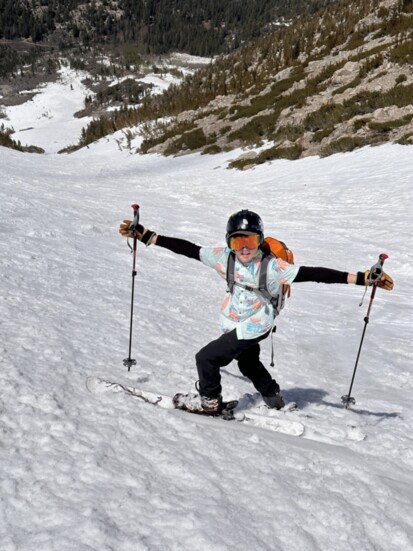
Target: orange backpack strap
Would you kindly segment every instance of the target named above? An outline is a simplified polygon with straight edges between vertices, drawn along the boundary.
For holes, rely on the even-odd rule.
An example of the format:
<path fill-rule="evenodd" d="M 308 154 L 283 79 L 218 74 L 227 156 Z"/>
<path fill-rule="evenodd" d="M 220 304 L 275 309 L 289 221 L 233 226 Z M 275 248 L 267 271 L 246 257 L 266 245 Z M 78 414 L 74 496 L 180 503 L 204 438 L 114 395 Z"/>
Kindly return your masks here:
<path fill-rule="evenodd" d="M 284 260 L 290 264 L 294 264 L 294 257 L 293 253 L 287 246 L 284 242 L 275 238 L 271 237 L 266 237 L 262 243 L 261 248 L 264 253 L 273 255 L 277 258 Z M 291 286 L 284 284 L 282 288 L 283 288 L 283 296 L 285 299 L 285 296 L 290 297 L 291 291 Z M 284 301 L 283 303 L 281 307 L 283 307 Z"/>

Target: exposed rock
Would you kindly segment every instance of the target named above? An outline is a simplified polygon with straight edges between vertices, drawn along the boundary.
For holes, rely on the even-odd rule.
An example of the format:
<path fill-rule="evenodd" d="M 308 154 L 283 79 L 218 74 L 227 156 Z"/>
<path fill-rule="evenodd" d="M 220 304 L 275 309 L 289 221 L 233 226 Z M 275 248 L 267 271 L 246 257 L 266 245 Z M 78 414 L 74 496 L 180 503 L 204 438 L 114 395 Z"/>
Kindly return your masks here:
<path fill-rule="evenodd" d="M 254 160 L 258 155 L 259 154 L 255 151 L 250 151 L 242 154 L 238 157 L 237 158 L 236 160 Z"/>

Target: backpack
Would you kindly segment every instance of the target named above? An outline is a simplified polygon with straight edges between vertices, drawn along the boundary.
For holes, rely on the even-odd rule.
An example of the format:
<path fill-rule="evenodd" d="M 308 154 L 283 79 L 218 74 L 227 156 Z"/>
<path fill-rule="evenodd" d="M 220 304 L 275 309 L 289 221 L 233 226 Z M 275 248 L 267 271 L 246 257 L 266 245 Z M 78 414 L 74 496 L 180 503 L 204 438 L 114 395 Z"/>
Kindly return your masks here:
<path fill-rule="evenodd" d="M 276 317 L 284 306 L 285 298 L 290 296 L 290 286 L 285 284 L 279 290 L 276 295 L 272 295 L 269 291 L 267 285 L 267 273 L 269 261 L 274 257 L 284 260 L 290 264 L 294 264 L 294 256 L 291 250 L 283 242 L 271 237 L 266 237 L 260 247 L 264 254 L 262 258 L 259 275 L 259 287 L 255 288 L 235 282 L 235 254 L 232 250 L 228 258 L 227 269 L 227 278 L 228 290 L 232 295 L 235 285 L 240 286 L 246 289 L 257 293 L 263 296 L 270 301 L 274 309 L 274 317 Z"/>

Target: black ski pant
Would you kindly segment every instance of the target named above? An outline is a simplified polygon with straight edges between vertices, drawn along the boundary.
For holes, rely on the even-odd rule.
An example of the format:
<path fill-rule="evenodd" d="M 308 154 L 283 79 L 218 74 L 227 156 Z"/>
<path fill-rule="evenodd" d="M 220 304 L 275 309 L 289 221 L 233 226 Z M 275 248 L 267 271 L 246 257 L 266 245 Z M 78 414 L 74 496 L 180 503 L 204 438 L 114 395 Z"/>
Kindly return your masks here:
<path fill-rule="evenodd" d="M 236 333 L 236 329 L 222 335 L 217 339 L 211 342 L 201 349 L 196 355 L 196 362 L 199 379 L 199 388 L 200 394 L 210 397 L 217 397 L 222 392 L 221 381 L 220 368 L 228 365 L 233 359 L 237 360 L 239 369 L 243 375 L 250 379 L 256 389 L 264 396 L 270 395 L 274 392 L 279 390 L 279 386 L 261 362 L 259 358 L 260 354 L 260 347 L 259 342 L 267 337 L 269 333 L 263 335 L 254 339 L 246 339 L 238 340 Z"/>

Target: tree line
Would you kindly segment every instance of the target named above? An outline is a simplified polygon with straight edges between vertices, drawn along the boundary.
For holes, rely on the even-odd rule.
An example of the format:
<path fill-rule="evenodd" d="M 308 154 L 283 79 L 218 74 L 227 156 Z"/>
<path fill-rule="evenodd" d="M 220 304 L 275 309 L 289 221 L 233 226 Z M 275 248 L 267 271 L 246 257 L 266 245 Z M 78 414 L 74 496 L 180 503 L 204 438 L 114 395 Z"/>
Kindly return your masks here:
<path fill-rule="evenodd" d="M 140 47 L 143 53 L 166 53 L 172 51 L 182 51 L 195 55 L 208 56 L 230 51 L 249 41 L 265 34 L 273 29 L 276 23 L 299 14 L 309 13 L 334 2 L 334 0 L 247 0 L 136 0 L 34 0 L 30 2 L 17 2 L 13 0 L 0 0 L 0 38 L 10 40 L 30 38 L 34 42 L 41 42 L 62 28 L 67 35 L 65 39 L 80 40 L 84 45 L 96 42 L 133 43 Z"/>

